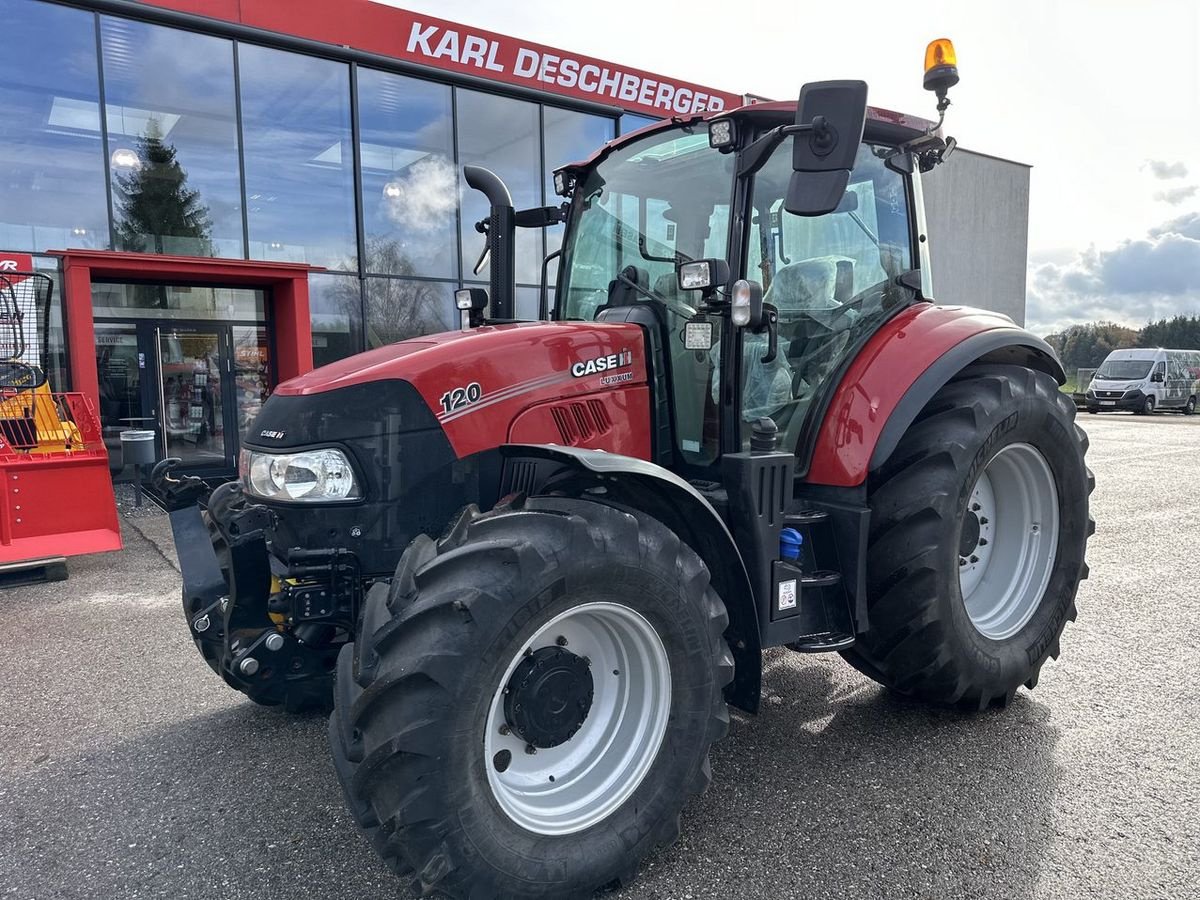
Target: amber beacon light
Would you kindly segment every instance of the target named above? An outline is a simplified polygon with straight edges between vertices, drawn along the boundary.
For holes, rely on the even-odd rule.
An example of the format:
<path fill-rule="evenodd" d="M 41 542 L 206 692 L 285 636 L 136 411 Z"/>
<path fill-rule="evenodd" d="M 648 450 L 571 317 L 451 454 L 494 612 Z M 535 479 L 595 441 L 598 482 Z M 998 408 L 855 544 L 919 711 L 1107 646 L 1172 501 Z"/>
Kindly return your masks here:
<path fill-rule="evenodd" d="M 948 89 L 958 83 L 959 79 L 955 48 L 948 38 L 938 38 L 928 44 L 925 55 L 924 88 L 936 92 L 940 100 Z"/>

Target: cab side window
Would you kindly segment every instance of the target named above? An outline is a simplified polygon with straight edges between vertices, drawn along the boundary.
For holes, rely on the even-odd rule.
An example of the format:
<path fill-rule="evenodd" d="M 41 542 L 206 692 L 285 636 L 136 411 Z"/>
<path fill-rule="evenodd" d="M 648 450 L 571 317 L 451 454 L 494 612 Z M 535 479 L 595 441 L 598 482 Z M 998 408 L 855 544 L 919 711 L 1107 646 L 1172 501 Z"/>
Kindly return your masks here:
<path fill-rule="evenodd" d="M 791 174 L 791 144 L 785 142 L 754 179 L 747 277 L 762 281 L 765 302 L 773 304 L 779 312 L 778 356 L 772 363 L 763 363 L 766 336 L 746 334 L 743 352 L 743 419 L 746 424 L 766 415 L 774 419 L 784 439 L 782 447 L 794 448 L 811 400 L 862 336 L 876 329 L 883 318 L 914 294 L 896 283 L 896 277 L 913 266 L 907 188 L 904 177 L 886 167 L 883 158 L 890 149 L 864 143 L 860 148 L 848 189 L 838 209 L 824 216 L 808 219 L 787 213 L 783 204 Z"/>

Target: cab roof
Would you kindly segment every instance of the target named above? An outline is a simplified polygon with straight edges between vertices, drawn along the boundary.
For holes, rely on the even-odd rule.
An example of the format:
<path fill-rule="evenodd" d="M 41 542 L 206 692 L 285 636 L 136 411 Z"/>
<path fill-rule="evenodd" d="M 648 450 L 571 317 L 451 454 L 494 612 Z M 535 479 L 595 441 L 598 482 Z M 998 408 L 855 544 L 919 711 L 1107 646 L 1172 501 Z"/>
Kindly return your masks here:
<path fill-rule="evenodd" d="M 613 151 L 649 134 L 681 125 L 730 118 L 751 123 L 756 127 L 769 128 L 793 122 L 796 114 L 797 101 L 767 101 L 747 104 L 733 109 L 660 120 L 606 142 L 585 159 L 560 166 L 554 171 L 586 169 Z M 936 124 L 932 121 L 923 118 L 868 105 L 864 138 L 890 144 L 900 144 L 928 133 Z"/>

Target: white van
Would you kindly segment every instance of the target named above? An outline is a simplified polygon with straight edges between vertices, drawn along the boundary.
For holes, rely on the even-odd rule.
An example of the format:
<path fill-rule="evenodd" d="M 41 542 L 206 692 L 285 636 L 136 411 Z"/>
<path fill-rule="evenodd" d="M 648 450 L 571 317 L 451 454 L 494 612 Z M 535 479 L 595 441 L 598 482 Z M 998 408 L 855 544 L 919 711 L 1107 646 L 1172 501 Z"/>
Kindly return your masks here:
<path fill-rule="evenodd" d="M 1200 390 L 1200 350 L 1123 349 L 1111 352 L 1095 373 L 1085 393 L 1088 413 L 1121 410 L 1131 410 L 1137 413 L 1148 414 L 1165 409 L 1180 411 L 1190 415 L 1195 411 Z"/>

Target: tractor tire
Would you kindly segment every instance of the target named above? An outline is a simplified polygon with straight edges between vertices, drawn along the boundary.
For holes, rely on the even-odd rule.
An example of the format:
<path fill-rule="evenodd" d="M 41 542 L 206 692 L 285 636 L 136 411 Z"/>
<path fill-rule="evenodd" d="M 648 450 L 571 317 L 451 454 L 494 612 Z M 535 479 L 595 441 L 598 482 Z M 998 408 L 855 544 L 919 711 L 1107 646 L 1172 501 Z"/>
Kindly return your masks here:
<path fill-rule="evenodd" d="M 870 525 L 867 570 L 868 628 L 843 656 L 862 673 L 902 695 L 945 706 L 974 709 L 1008 704 L 1021 684 L 1033 689 L 1046 658 L 1058 658 L 1063 627 L 1076 618 L 1075 593 L 1088 570 L 1084 560 L 1087 539 L 1094 531 L 1088 499 L 1095 482 L 1084 461 L 1089 438 L 1074 422 L 1076 409 L 1050 376 L 1020 366 L 971 367 L 943 388 L 920 413 L 885 464 L 869 481 Z"/>
<path fill-rule="evenodd" d="M 333 669 L 341 644 L 314 642 L 313 652 L 323 655 L 328 675 L 298 682 L 289 682 L 285 688 L 260 686 L 256 684 L 246 685 L 227 676 L 221 665 L 220 657 L 208 643 L 197 639 L 195 643 L 207 665 L 229 686 L 242 693 L 256 704 L 269 707 L 282 706 L 288 713 L 328 712 L 332 705 Z M 208 512 L 202 512 L 219 565 L 227 580 L 229 579 L 229 549 L 221 530 L 215 527 Z M 185 620 L 190 624 L 201 611 L 184 595 Z"/>
<path fill-rule="evenodd" d="M 485 515 L 470 506 L 438 543 L 421 535 L 406 549 L 391 585 L 377 585 L 368 594 L 357 639 L 339 658 L 330 733 L 335 766 L 354 817 L 382 857 L 400 874 L 414 873 L 414 889 L 457 897 L 588 897 L 597 889 L 630 882 L 646 853 L 677 838 L 681 808 L 710 782 L 709 749 L 729 728 L 722 688 L 733 679 L 733 661 L 723 637 L 728 615 L 699 557 L 663 524 L 641 513 L 586 500 L 536 498 L 508 502 Z"/>

